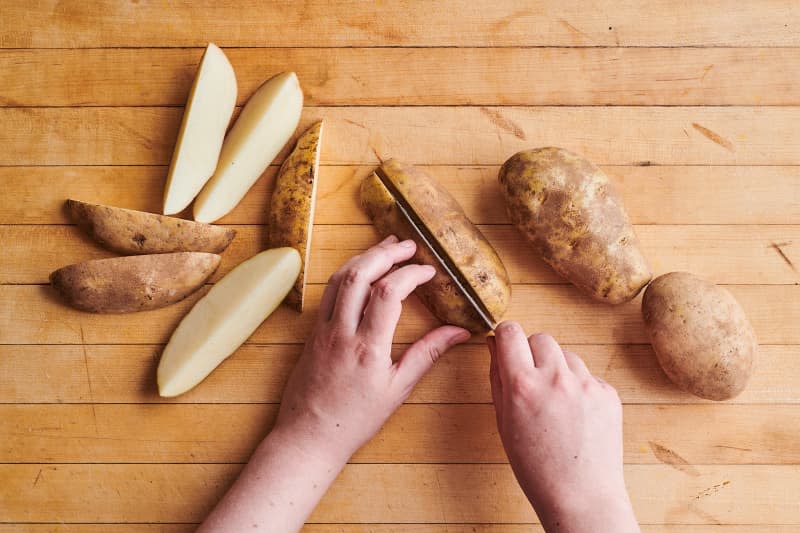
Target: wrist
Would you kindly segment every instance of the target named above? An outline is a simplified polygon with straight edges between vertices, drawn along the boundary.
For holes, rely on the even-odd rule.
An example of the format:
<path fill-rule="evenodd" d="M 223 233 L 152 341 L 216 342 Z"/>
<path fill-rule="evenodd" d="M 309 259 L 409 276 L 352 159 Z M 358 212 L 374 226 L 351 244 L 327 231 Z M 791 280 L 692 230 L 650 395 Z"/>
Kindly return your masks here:
<path fill-rule="evenodd" d="M 558 533 L 596 531 L 613 531 L 619 533 L 633 533 L 640 532 L 630 500 L 624 487 L 620 489 L 599 489 L 588 492 L 582 490 L 578 492 L 562 492 L 545 504 L 531 501 L 547 533 Z"/>
<path fill-rule="evenodd" d="M 293 451 L 298 456 L 300 460 L 307 461 L 327 470 L 333 469 L 337 472 L 341 470 L 354 452 L 332 439 L 325 437 L 325 433 L 312 424 L 304 423 L 300 420 L 294 420 L 289 423 L 283 423 L 279 420 L 265 439 L 265 443 L 269 442 L 270 447 L 276 446 Z"/>

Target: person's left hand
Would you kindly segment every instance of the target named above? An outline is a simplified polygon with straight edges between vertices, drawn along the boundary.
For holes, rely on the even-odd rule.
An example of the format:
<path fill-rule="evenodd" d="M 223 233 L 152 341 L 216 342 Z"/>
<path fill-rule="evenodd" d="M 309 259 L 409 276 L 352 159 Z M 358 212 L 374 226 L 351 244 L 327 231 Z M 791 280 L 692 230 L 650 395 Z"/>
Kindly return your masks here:
<path fill-rule="evenodd" d="M 331 277 L 321 300 L 316 326 L 287 384 L 274 430 L 290 434 L 293 442 L 311 453 L 327 455 L 326 459 L 342 464 L 376 433 L 393 412 L 402 404 L 418 381 L 445 351 L 471 337 L 467 330 L 454 326 L 442 326 L 434 329 L 416 342 L 394 363 L 391 357 L 392 339 L 401 314 L 402 302 L 418 286 L 430 280 L 436 271 L 431 266 L 410 264 L 391 271 L 396 264 L 409 260 L 415 252 L 415 242 L 409 241 L 399 242 L 393 235 L 348 262 Z"/>

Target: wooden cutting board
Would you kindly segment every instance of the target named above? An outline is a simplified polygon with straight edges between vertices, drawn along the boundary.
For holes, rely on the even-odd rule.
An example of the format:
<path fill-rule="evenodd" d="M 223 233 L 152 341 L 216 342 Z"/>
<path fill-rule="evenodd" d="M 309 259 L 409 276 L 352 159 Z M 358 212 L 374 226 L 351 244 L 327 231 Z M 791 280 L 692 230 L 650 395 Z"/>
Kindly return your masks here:
<path fill-rule="evenodd" d="M 800 4 L 794 1 L 621 2 L 494 2 L 485 6 L 464 0 L 387 2 L 171 3 L 164 1 L 96 2 L 7 0 L 0 5 L 0 256 L 0 532 L 79 532 L 191 531 L 217 500 L 272 424 L 284 382 L 306 339 L 324 283 L 338 265 L 376 240 L 357 202 L 357 185 L 381 157 L 396 157 L 422 166 L 449 189 L 496 247 L 512 275 L 514 298 L 508 317 L 521 321 L 528 331 L 547 330 L 585 358 L 590 369 L 617 387 L 624 402 L 626 479 L 644 532 L 786 533 L 800 529 L 800 240 L 800 30 Z M 298 132 L 320 117 L 327 121 L 310 273 L 310 308 L 303 316 L 282 308 L 199 388 L 167 402 L 155 393 L 155 369 L 164 341 L 198 296 L 166 309 L 124 316 L 87 315 L 62 306 L 47 285 L 47 274 L 64 264 L 110 255 L 80 235 L 61 209 L 66 197 L 157 212 L 183 108 L 203 47 L 211 40 L 225 49 L 237 72 L 240 105 L 263 79 L 282 70 L 296 70 L 307 101 Z M 744 306 L 762 342 L 759 366 L 747 390 L 733 401 L 716 405 L 674 390 L 658 368 L 643 333 L 638 300 L 613 309 L 587 301 L 529 252 L 507 220 L 495 181 L 499 165 L 517 150 L 555 144 L 583 154 L 605 168 L 619 186 L 656 273 L 686 269 L 728 287 Z M 309 521 L 309 533 L 517 533 L 542 530 L 510 471 L 497 436 L 487 379 L 488 353 L 477 339 L 445 355 L 377 437 L 354 457 Z M 272 166 L 233 212 L 221 221 L 240 232 L 214 279 L 263 248 L 265 212 L 277 167 Z M 408 303 L 397 335 L 397 353 L 435 323 L 418 301 Z"/>

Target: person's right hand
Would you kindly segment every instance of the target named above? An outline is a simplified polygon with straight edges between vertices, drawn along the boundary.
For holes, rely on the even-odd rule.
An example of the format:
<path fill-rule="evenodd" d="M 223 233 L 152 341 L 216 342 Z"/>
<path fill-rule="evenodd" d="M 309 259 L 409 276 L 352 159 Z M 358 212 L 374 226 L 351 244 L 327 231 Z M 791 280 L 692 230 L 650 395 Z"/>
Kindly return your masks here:
<path fill-rule="evenodd" d="M 573 353 L 564 351 L 550 335 L 540 334 L 527 338 L 518 323 L 503 321 L 488 340 L 491 357 L 490 377 L 499 433 L 515 475 L 548 532 L 588 532 L 611 531 L 618 533 L 639 531 L 623 479 L 622 424 L 622 407 L 615 389 L 590 373 L 583 361 Z"/>

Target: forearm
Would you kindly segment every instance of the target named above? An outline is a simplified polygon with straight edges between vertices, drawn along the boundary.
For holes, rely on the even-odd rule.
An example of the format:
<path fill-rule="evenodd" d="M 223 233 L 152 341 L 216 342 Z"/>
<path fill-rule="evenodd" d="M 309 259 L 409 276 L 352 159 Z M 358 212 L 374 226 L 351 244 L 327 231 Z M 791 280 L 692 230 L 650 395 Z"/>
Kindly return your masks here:
<path fill-rule="evenodd" d="M 202 532 L 241 531 L 268 531 L 278 533 L 298 532 L 308 517 L 346 462 L 346 458 L 334 457 L 301 442 L 293 435 L 281 430 L 276 430 L 269 434 L 257 449 L 236 482 L 198 530 Z"/>
<path fill-rule="evenodd" d="M 639 533 L 640 529 L 627 494 L 619 494 L 614 496 L 602 495 L 591 501 L 581 498 L 566 496 L 555 503 L 547 505 L 533 505 L 547 533 L 591 533 L 599 531 L 612 531 L 616 533 Z"/>

